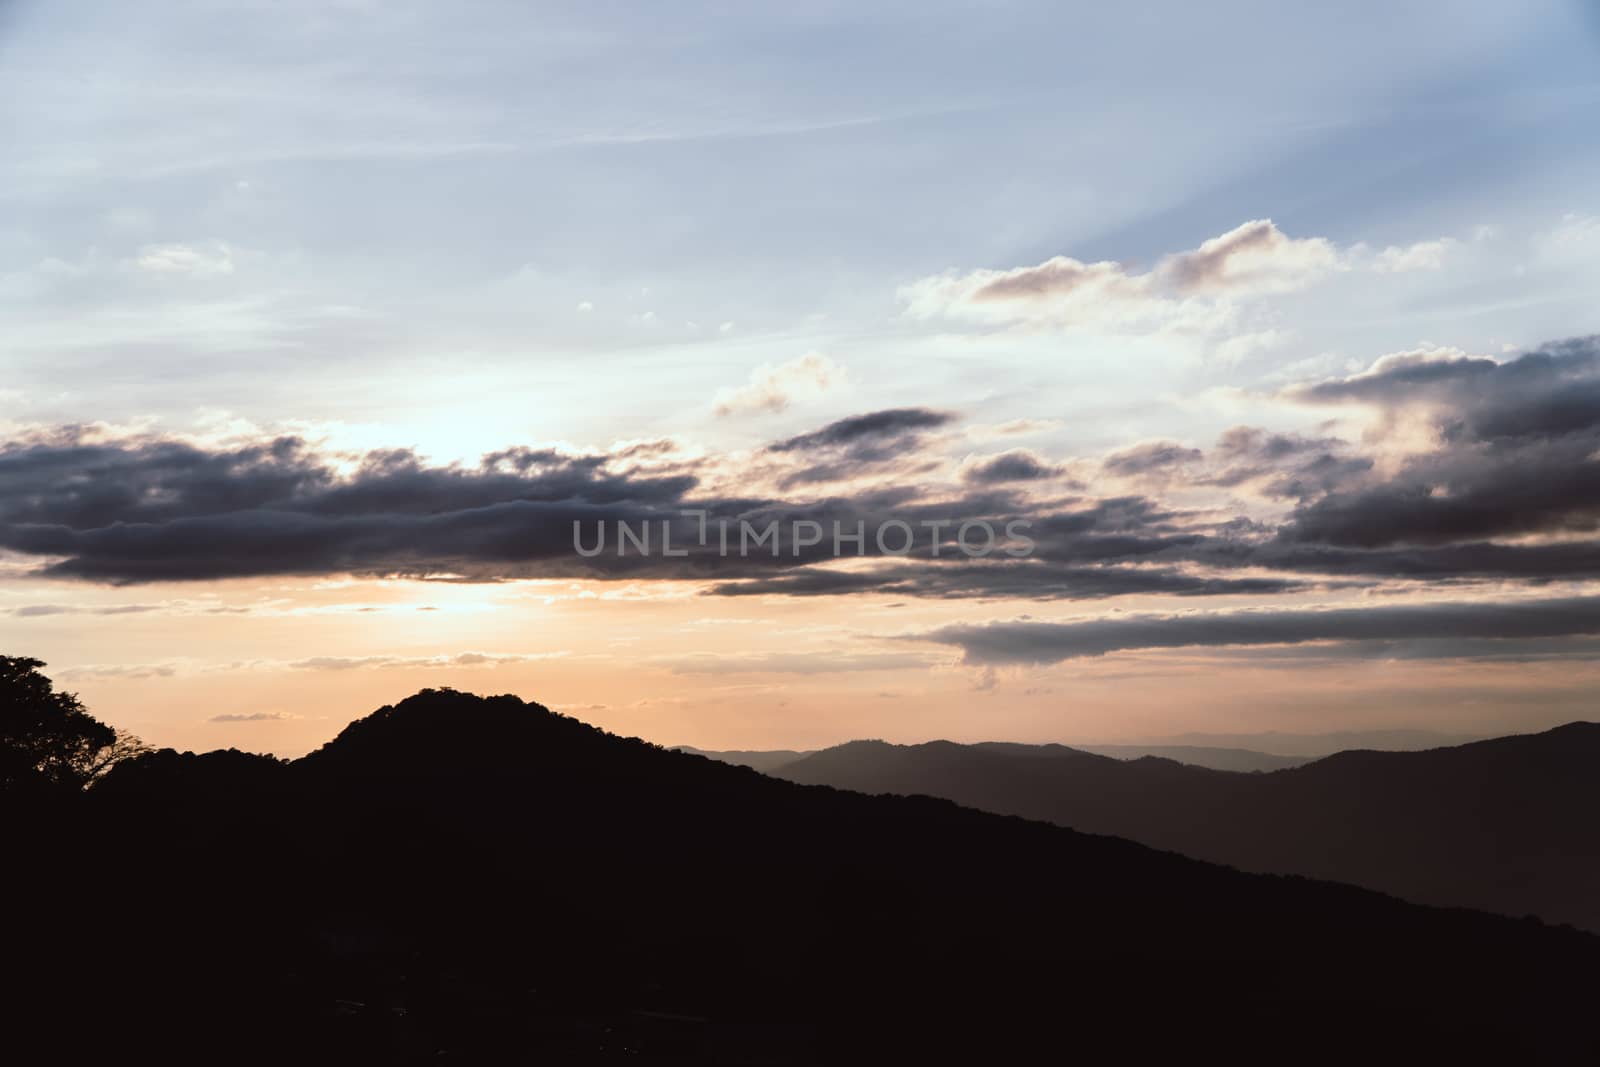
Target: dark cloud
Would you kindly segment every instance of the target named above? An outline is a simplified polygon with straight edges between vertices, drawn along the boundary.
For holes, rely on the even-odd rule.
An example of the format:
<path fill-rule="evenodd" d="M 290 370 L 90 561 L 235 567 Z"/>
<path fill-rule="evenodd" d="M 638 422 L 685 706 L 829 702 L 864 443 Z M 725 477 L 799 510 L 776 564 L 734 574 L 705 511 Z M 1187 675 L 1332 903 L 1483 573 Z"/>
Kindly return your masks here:
<path fill-rule="evenodd" d="M 1312 588 L 1311 583 L 1279 578 L 1234 578 L 1197 575 L 1166 567 L 1115 567 L 1071 566 L 1039 561 L 1000 561 L 976 562 L 951 560 L 945 563 L 880 567 L 869 571 L 841 571 L 813 568 L 793 573 L 715 584 L 710 591 L 719 596 L 783 595 L 788 596 L 832 596 L 866 592 L 945 599 L 1054 599 L 1088 600 L 1136 594 L 1190 596 L 1237 595 L 1268 595 Z"/>
<path fill-rule="evenodd" d="M 639 472 L 637 448 L 611 455 L 570 455 L 547 450 L 513 449 L 486 456 L 477 467 L 430 466 L 408 450 L 370 453 L 346 476 L 296 438 L 281 438 L 258 446 L 211 452 L 183 442 L 144 438 L 89 444 L 69 433 L 0 448 L 0 546 L 22 554 L 54 558 L 41 569 L 45 575 L 121 583 L 275 575 L 341 573 L 496 578 L 541 572 L 572 576 L 636 568 L 643 562 L 612 559 L 586 563 L 572 551 L 572 523 L 675 521 L 699 480 L 693 471 Z M 724 510 L 738 511 L 750 502 L 719 501 Z"/>
<path fill-rule="evenodd" d="M 923 408 L 901 408 L 880 411 L 841 419 L 812 432 L 796 436 L 769 446 L 769 450 L 775 452 L 790 452 L 855 445 L 864 441 L 877 441 L 902 436 L 910 432 L 939 428 L 955 420 L 954 414 Z"/>
<path fill-rule="evenodd" d="M 967 482 L 980 485 L 1049 479 L 1058 476 L 1061 472 L 1060 467 L 1048 463 L 1030 451 L 1023 449 L 1017 449 L 981 459 L 969 465 L 963 472 L 963 479 Z"/>
<path fill-rule="evenodd" d="M 1234 427 L 1220 437 L 1209 458 L 1215 470 L 1199 479 L 1200 484 L 1229 488 L 1251 485 L 1264 495 L 1282 499 L 1306 500 L 1362 481 L 1373 470 L 1373 461 L 1368 457 L 1350 454 L 1349 443 L 1336 438 L 1307 438 L 1297 434 L 1273 433 L 1250 427 Z"/>
<path fill-rule="evenodd" d="M 924 431 L 936 429 L 956 420 L 953 414 L 922 408 L 890 409 L 842 419 L 816 430 L 768 445 L 768 454 L 802 459 L 805 465 L 792 470 L 778 480 L 784 490 L 855 478 L 869 472 L 882 473 L 889 470 L 904 478 L 931 474 L 940 464 L 918 455 L 925 443 Z"/>
<path fill-rule="evenodd" d="M 1383 482 L 1341 487 L 1300 503 L 1282 532 L 1284 542 L 1373 549 L 1412 546 L 1439 546 L 1541 535 L 1589 535 L 1600 525 L 1600 338 L 1583 338 L 1549 345 L 1504 363 L 1478 358 L 1438 358 L 1423 352 L 1386 358 L 1365 374 L 1293 388 L 1285 395 L 1310 404 L 1360 403 L 1382 409 L 1391 420 L 1410 414 L 1431 423 L 1440 447 L 1412 458 Z"/>
<path fill-rule="evenodd" d="M 699 493 L 699 470 L 679 465 L 640 472 L 636 451 L 581 456 L 536 449 L 511 449 L 486 456 L 477 466 L 432 466 L 406 450 L 369 453 L 346 473 L 297 439 L 283 438 L 255 447 L 208 452 L 191 444 L 146 438 L 92 444 L 64 435 L 0 450 L 0 548 L 43 558 L 38 574 L 118 584 L 298 574 L 396 575 L 444 580 L 488 581 L 524 577 L 619 578 L 717 578 L 727 582 L 765 578 L 835 558 L 832 531 L 865 533 L 864 544 L 843 543 L 844 554 L 882 555 L 874 534 L 890 518 L 909 524 L 915 533 L 912 563 L 955 552 L 961 522 L 984 521 L 1000 535 L 1011 521 L 1030 517 L 1028 502 L 1003 486 L 973 485 L 961 496 L 928 496 L 928 488 L 908 483 L 803 501 L 744 499 Z M 1183 517 L 1140 497 L 1121 497 L 1057 509 L 1032 519 L 1042 559 L 1081 566 L 1140 557 L 1189 543 L 1178 531 Z M 947 415 L 905 409 L 837 423 L 782 445 L 851 454 L 947 421 Z M 619 522 L 648 536 L 652 551 L 617 553 Z M 1110 587 L 1145 588 L 1149 583 L 1112 576 L 1094 584 L 1082 573 L 1076 581 L 1088 596 Z M 762 532 L 777 525 L 777 553 L 763 545 L 739 554 L 742 531 Z M 973 595 L 949 578 L 906 587 L 925 595 Z M 604 528 L 606 550 L 591 558 L 574 551 L 574 523 L 590 549 Z M 795 545 L 796 523 L 813 523 L 824 532 L 818 544 Z M 705 511 L 708 542 L 699 544 L 699 521 L 685 511 Z M 1027 581 L 997 575 L 995 585 L 1028 590 Z M 726 525 L 734 551 L 721 555 L 718 530 Z M 1166 579 L 1188 591 L 1205 585 L 1175 575 Z M 1070 595 L 1058 579 L 1039 595 Z M 662 529 L 684 556 L 665 555 Z M 652 458 L 667 463 L 670 454 L 653 448 Z"/>
<path fill-rule="evenodd" d="M 1454 442 L 1511 442 L 1530 439 L 1543 440 L 1594 431 L 1600 424 L 1600 336 L 1555 342 L 1506 362 L 1470 357 L 1442 358 L 1430 353 L 1412 353 L 1384 358 L 1369 371 L 1350 377 L 1291 387 L 1284 396 L 1298 402 L 1318 404 L 1360 403 L 1390 410 L 1409 408 L 1431 409 L 1443 439 Z"/>
<path fill-rule="evenodd" d="M 1517 455 L 1463 456 L 1413 463 L 1393 481 L 1364 490 L 1330 494 L 1297 509 L 1283 532 L 1284 540 L 1350 547 L 1382 547 L 1398 545 L 1441 545 L 1474 540 L 1542 534 L 1590 534 L 1600 522 L 1600 463 L 1593 458 L 1600 442 L 1573 442 L 1518 450 Z"/>
<path fill-rule="evenodd" d="M 38 559 L 37 574 L 118 584 L 275 575 L 393 575 L 468 582 L 521 578 L 708 579 L 715 595 L 840 595 L 865 592 L 939 598 L 1090 599 L 1127 594 L 1179 595 L 1270 594 L 1352 583 L 1514 581 L 1533 585 L 1600 577 L 1600 341 L 1557 343 L 1511 361 L 1397 357 L 1364 374 L 1289 391 L 1317 403 L 1362 403 L 1431 420 L 1439 446 L 1381 472 L 1356 446 L 1340 439 L 1234 427 L 1205 452 L 1171 441 L 1148 442 L 1105 457 L 1106 474 L 1232 491 L 1292 502 L 1275 520 L 1172 507 L 1153 495 L 1041 497 L 1029 484 L 1060 477 L 1061 469 L 1022 449 L 972 460 L 952 484 L 935 433 L 955 416 L 922 408 L 892 409 L 844 419 L 762 449 L 753 462 L 774 495 L 742 497 L 710 490 L 712 466 L 680 459 L 670 441 L 586 454 L 531 448 L 502 449 L 474 465 L 432 465 L 408 450 L 328 457 L 293 436 L 217 450 L 148 436 L 103 443 L 71 430 L 0 447 L 0 549 Z M 816 568 L 835 557 L 831 531 L 864 529 L 863 557 L 884 557 L 872 534 L 891 518 L 912 524 L 917 538 L 909 556 L 883 559 L 871 569 Z M 968 561 L 954 550 L 960 523 L 986 521 L 997 532 L 1020 520 L 1035 546 L 1029 558 Z M 736 551 L 742 523 L 757 532 L 778 525 L 778 547 Z M 616 552 L 618 524 L 650 532 L 651 552 Z M 593 558 L 574 551 L 574 522 L 590 547 L 603 523 L 607 547 Z M 792 533 L 795 523 L 817 523 L 823 538 L 797 552 Z M 865 474 L 875 485 L 821 495 L 815 487 Z M 703 546 L 688 510 L 705 511 L 710 539 Z M 15 616 L 64 613 L 46 603 L 10 609 Z M 734 551 L 721 555 L 716 530 L 726 522 Z M 663 525 L 683 557 L 662 552 Z"/>
<path fill-rule="evenodd" d="M 1107 456 L 1101 465 L 1105 473 L 1120 477 L 1134 477 L 1169 473 L 1175 468 L 1198 462 L 1204 458 L 1204 453 L 1198 449 L 1167 441 L 1157 441 L 1140 444 Z"/>
<path fill-rule="evenodd" d="M 1542 544 L 1504 544 L 1484 541 L 1434 546 L 1367 549 L 1289 542 L 1278 538 L 1218 537 L 1204 540 L 1186 553 L 1201 563 L 1215 568 L 1252 567 L 1281 572 L 1335 576 L 1353 579 L 1433 581 L 1512 580 L 1538 585 L 1556 581 L 1600 578 L 1600 542 L 1584 541 Z"/>
<path fill-rule="evenodd" d="M 978 625 L 954 625 L 920 635 L 925 639 L 962 648 L 966 662 L 979 665 L 1045 664 L 1125 650 L 1239 646 L 1299 645 L 1311 642 L 1496 641 L 1560 638 L 1600 634 L 1600 598 L 1571 598 L 1540 601 L 1401 604 L 1326 610 L 1271 610 L 1187 615 L 1137 616 L 1062 623 L 1026 620 Z"/>

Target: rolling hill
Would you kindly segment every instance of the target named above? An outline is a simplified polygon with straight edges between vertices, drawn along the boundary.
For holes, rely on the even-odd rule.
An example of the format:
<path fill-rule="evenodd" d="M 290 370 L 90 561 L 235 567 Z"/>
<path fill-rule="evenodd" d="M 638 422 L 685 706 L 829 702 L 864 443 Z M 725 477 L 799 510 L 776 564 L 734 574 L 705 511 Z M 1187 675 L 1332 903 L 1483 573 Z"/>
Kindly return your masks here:
<path fill-rule="evenodd" d="M 1245 870 L 1306 875 L 1370 887 L 1423 903 L 1471 907 L 1600 929 L 1600 724 L 1575 723 L 1546 732 L 1413 752 L 1352 751 L 1269 773 L 1227 773 L 1149 757 L 1124 762 L 1059 746 L 849 743 L 788 763 L 773 773 L 789 780 L 872 793 L 938 796 L 987 811 L 1039 819 L 1093 833 L 1111 834 Z"/>

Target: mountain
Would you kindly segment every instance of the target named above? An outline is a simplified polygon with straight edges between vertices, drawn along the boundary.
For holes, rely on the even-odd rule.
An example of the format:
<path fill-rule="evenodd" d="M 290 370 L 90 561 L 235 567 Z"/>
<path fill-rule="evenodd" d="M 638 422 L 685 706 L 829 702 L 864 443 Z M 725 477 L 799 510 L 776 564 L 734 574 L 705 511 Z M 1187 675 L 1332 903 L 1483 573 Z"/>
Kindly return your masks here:
<path fill-rule="evenodd" d="M 1575 723 L 1546 732 L 1416 752 L 1351 751 L 1271 773 L 1231 774 L 1149 757 L 1125 762 L 1058 746 L 958 745 L 946 741 L 908 747 L 859 741 L 816 753 L 774 772 L 789 780 L 872 793 L 937 796 L 987 811 L 1040 819 L 1092 833 L 1111 834 L 1245 870 L 1302 875 L 1369 887 L 1422 903 L 1471 907 L 1600 929 L 1600 724 Z"/>
<path fill-rule="evenodd" d="M 1187 733 L 1151 742 L 1158 745 L 1237 748 L 1272 754 L 1314 759 L 1350 750 L 1414 751 L 1465 744 L 1484 737 L 1415 729 L 1378 729 L 1321 733 L 1298 733 L 1275 731 L 1252 733 Z"/>
<path fill-rule="evenodd" d="M 722 762 L 751 768 L 764 773 L 768 773 L 811 754 L 811 751 L 784 750 L 731 750 L 717 751 L 703 750 L 687 746 L 676 746 L 674 750 L 704 757 Z"/>
<path fill-rule="evenodd" d="M 1241 772 L 1268 771 L 1297 766 L 1308 761 L 1307 757 L 1280 755 L 1246 749 L 1192 745 L 1142 745 L 1119 744 L 1115 745 L 1076 745 L 1082 751 L 1123 760 L 1153 757 L 1211 769 Z"/>
<path fill-rule="evenodd" d="M 1124 760 L 1153 756 L 1191 765 L 1233 771 L 1265 771 L 1300 765 L 1308 760 L 1302 757 L 1286 756 L 1240 749 L 1177 745 L 1073 745 L 1070 750 L 1098 754 Z M 779 750 L 738 750 L 716 751 L 680 746 L 675 749 L 772 774 L 783 767 L 815 753 L 811 751 Z M 984 742 L 974 747 L 987 747 L 1020 755 L 1059 755 L 1065 747 L 1060 745 L 1034 745 L 1006 742 Z"/>
<path fill-rule="evenodd" d="M 1155 757 L 1193 766 L 1240 772 L 1276 770 L 1299 765 L 1308 761 L 1302 757 L 1284 756 L 1242 749 L 1184 745 L 1073 745 L 1070 750 L 1125 760 Z M 1029 745 L 986 741 L 976 746 L 1015 755 L 1059 755 L 1060 745 Z"/>
<path fill-rule="evenodd" d="M 1588 1012 L 1600 990 L 1600 937 L 1467 911 L 1424 908 L 1346 885 L 1242 873 L 1118 840 L 985 813 L 927 797 L 877 797 L 796 783 L 607 733 L 509 696 L 488 698 L 429 690 L 354 722 L 324 748 L 291 763 L 237 752 L 155 753 L 122 764 L 71 804 L 5 814 L 10 880 L 7 964 L 15 985 L 0 1041 L 18 1062 L 158 1057 L 165 1062 L 836 1064 L 1018 1062 L 1044 1054 L 1143 1061 L 1210 1054 L 1238 1062 L 1578 1061 L 1600 1052 Z M 1085 753 L 1038 760 L 934 745 L 932 755 L 1008 768 L 1126 765 Z M 882 753 L 846 745 L 872 767 Z M 1149 760 L 1176 773 L 1215 773 Z"/>

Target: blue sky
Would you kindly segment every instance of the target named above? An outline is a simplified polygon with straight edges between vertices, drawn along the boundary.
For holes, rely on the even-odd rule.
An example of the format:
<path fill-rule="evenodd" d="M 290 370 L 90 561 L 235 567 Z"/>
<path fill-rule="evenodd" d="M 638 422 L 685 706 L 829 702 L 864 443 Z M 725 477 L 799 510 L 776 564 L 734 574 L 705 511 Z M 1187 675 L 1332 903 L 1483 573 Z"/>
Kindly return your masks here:
<path fill-rule="evenodd" d="M 1386 5 L 1380 21 L 1338 9 L 1275 4 L 993 5 L 601 5 L 188 3 L 137 12 L 125 5 L 18 3 L 0 21 L 0 112 L 9 145 L 0 169 L 7 354 L 28 422 L 151 417 L 185 428 L 201 408 L 251 420 L 392 423 L 392 444 L 407 444 L 407 418 L 431 424 L 417 443 L 448 447 L 447 422 L 480 406 L 486 389 L 516 396 L 528 418 L 497 408 L 497 429 L 589 441 L 689 428 L 708 397 L 762 365 L 821 350 L 851 367 L 873 393 L 928 402 L 973 383 L 940 363 L 936 328 L 903 319 L 897 289 L 939 271 L 1018 267 L 1055 256 L 1148 263 L 1263 217 L 1294 237 L 1397 246 L 1496 229 L 1495 264 L 1397 294 L 1344 293 L 1309 302 L 1274 362 L 1332 352 L 1359 362 L 1425 342 L 1477 350 L 1585 332 L 1586 293 L 1511 272 L 1529 240 L 1594 207 L 1599 24 L 1579 3 Z M 1069 342 L 1056 355 L 997 338 L 984 354 L 999 372 L 983 389 L 1024 415 L 1039 361 L 1083 359 Z M 569 404 L 607 367 L 615 425 L 572 417 Z M 1245 383 L 1260 367 L 1184 368 L 1184 387 Z M 407 392 L 429 392 L 428 413 L 407 411 Z M 168 271 L 147 269 L 161 249 L 180 251 Z"/>

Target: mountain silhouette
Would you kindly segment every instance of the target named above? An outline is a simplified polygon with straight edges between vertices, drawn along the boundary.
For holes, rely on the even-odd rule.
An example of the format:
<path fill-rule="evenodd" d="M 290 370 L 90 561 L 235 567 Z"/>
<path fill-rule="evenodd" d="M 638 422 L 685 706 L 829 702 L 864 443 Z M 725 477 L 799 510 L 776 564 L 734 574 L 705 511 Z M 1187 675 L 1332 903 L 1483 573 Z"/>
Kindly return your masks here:
<path fill-rule="evenodd" d="M 675 746 L 674 751 L 702 756 L 722 762 L 748 767 L 763 772 L 769 772 L 811 754 L 813 750 L 730 750 L 714 751 L 698 749 L 691 746 Z"/>
<path fill-rule="evenodd" d="M 22 989 L 8 1000 L 7 1043 L 23 1063 L 69 1041 L 73 1059 L 157 1053 L 167 1062 L 512 1063 L 664 1062 L 725 1064 L 1011 1062 L 1047 1053 L 1140 1061 L 1209 1053 L 1242 1062 L 1450 1059 L 1537 1062 L 1600 1052 L 1587 1012 L 1600 990 L 1600 937 L 1467 911 L 1424 908 L 1351 886 L 1238 872 L 1118 840 L 959 807 L 943 799 L 880 797 L 802 785 L 605 732 L 513 697 L 428 690 L 352 723 L 324 748 L 294 762 L 233 752 L 147 754 L 118 765 L 99 783 L 58 808 L 7 809 L 15 888 L 7 963 Z M 1046 762 L 977 751 L 997 766 L 1115 763 L 1081 753 Z M 959 763 L 974 752 L 934 745 L 932 753 Z M 845 746 L 871 764 L 881 746 Z"/>
<path fill-rule="evenodd" d="M 1235 748 L 1264 753 L 1313 759 L 1352 750 L 1409 751 L 1455 746 L 1487 738 L 1483 736 L 1418 729 L 1370 729 L 1311 733 L 1268 731 L 1245 733 L 1190 732 L 1151 741 L 1152 745 Z"/>
<path fill-rule="evenodd" d="M 1285 755 L 1240 748 L 1192 745 L 1152 745 L 1115 744 L 1111 745 L 1075 745 L 1080 751 L 1126 760 L 1137 759 L 1149 756 L 1216 770 L 1247 772 L 1277 770 L 1300 765 L 1309 761 L 1309 757 Z"/>
<path fill-rule="evenodd" d="M 1415 752 L 1352 751 L 1269 773 L 1231 774 L 1151 757 L 1122 761 L 1058 746 L 850 743 L 809 755 L 771 772 L 787 780 L 866 792 L 938 796 L 990 812 L 1036 818 L 1088 832 L 1113 834 L 1172 851 L 1253 871 L 1307 875 L 1374 888 L 1422 903 L 1468 907 L 1600 929 L 1600 724 L 1574 723 L 1546 732 Z"/>

